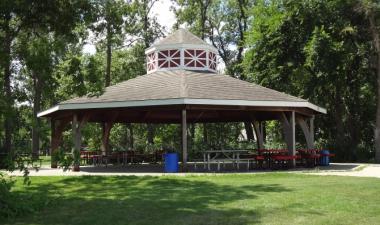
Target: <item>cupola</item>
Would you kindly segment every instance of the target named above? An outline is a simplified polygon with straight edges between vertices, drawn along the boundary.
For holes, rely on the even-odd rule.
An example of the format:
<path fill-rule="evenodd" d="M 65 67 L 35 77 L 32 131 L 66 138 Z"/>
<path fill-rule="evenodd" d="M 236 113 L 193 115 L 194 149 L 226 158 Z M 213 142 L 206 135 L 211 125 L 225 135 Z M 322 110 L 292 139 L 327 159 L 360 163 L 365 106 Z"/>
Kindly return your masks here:
<path fill-rule="evenodd" d="M 179 70 L 190 70 L 212 72 L 216 72 L 217 64 L 217 51 L 218 50 L 190 32 L 184 29 L 179 29 L 169 36 L 152 45 L 150 48 L 146 49 L 147 74 L 157 71 Z"/>

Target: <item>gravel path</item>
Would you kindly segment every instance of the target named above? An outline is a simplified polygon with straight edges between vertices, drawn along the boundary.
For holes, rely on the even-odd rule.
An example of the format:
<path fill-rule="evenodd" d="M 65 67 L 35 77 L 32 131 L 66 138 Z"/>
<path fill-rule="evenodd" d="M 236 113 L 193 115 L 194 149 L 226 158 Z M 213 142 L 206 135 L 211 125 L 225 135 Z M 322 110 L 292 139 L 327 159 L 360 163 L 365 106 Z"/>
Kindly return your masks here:
<path fill-rule="evenodd" d="M 245 172 L 244 170 L 237 172 L 232 171 L 223 173 L 205 172 L 177 173 L 162 173 L 162 166 L 156 165 L 133 165 L 135 166 L 119 167 L 97 167 L 87 166 L 89 167 L 82 166 L 80 172 L 64 171 L 61 169 L 53 169 L 49 167 L 41 167 L 38 171 L 32 170 L 30 172 L 30 176 L 169 176 L 207 175 L 219 175 L 235 173 L 236 174 L 263 173 L 280 172 L 278 171 L 269 171 L 271 170 Z M 311 169 L 299 169 L 285 171 L 291 173 L 298 173 L 316 175 L 329 175 L 346 176 L 369 177 L 373 177 L 380 178 L 380 164 L 363 164 L 341 163 L 333 163 L 328 167 L 319 167 Z M 24 175 L 20 171 L 16 171 L 8 174 L 12 176 L 20 176 Z"/>
<path fill-rule="evenodd" d="M 315 171 L 310 171 L 306 173 L 317 175 L 331 175 L 346 176 L 367 177 L 373 177 L 380 178 L 380 165 L 378 164 L 339 164 L 335 163 L 337 164 L 332 164 L 332 167 L 337 166 L 335 167 L 344 166 L 352 166 L 352 168 L 348 169 L 330 169 Z"/>

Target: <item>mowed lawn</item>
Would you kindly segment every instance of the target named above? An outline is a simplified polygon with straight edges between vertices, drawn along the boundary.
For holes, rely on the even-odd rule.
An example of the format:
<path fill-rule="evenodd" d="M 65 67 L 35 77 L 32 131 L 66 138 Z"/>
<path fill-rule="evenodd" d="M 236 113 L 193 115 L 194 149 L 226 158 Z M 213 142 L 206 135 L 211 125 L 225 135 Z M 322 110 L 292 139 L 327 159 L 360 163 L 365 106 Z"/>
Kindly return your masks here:
<path fill-rule="evenodd" d="M 110 224 L 163 224 L 167 225 L 190 224 L 322 224 L 380 224 L 380 179 L 368 178 L 302 175 L 283 173 L 269 173 L 265 174 L 189 176 L 183 177 L 172 176 L 156 177 L 115 176 L 109 177 L 96 176 L 74 177 L 31 177 L 32 183 L 29 188 L 33 193 L 34 198 L 38 197 L 42 201 L 48 200 L 46 206 L 40 211 L 8 221 L 0 221 L 4 224 Z M 25 189 L 20 179 L 17 184 L 15 191 L 24 193 Z"/>

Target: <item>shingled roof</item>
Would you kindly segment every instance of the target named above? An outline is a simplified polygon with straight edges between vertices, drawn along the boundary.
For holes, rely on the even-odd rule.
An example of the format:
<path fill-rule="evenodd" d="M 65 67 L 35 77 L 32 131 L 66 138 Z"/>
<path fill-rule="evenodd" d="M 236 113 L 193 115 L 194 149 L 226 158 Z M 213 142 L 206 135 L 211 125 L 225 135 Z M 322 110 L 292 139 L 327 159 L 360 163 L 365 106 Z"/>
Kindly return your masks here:
<path fill-rule="evenodd" d="M 153 45 L 153 46 L 166 45 L 183 44 L 186 44 L 203 45 L 209 46 L 209 44 L 208 44 L 200 38 L 190 32 L 185 29 L 180 28 L 173 33 L 167 37 L 161 40 L 154 44 Z"/>
<path fill-rule="evenodd" d="M 171 71 L 161 71 L 150 74 L 137 77 L 106 88 L 104 94 L 98 97 L 78 97 L 61 103 L 63 104 L 74 103 L 104 102 L 125 101 L 137 101 L 187 98 L 198 99 L 231 100 L 266 101 L 288 101 L 305 102 L 306 100 L 299 98 L 251 83 L 236 79 L 229 76 L 211 73 L 197 72 L 182 70 L 175 70 Z"/>
<path fill-rule="evenodd" d="M 306 100 L 296 97 L 251 83 L 228 76 L 219 74 L 184 70 L 174 70 L 172 71 L 161 71 L 137 77 L 106 88 L 105 92 L 101 95 L 97 97 L 78 97 L 60 103 L 54 111 L 68 109 L 103 108 L 158 105 L 189 104 L 233 105 L 248 106 L 290 107 L 301 107 L 308 108 L 320 113 L 326 113 L 325 109 L 319 107 L 310 103 Z M 50 113 L 48 110 L 39 114 L 40 117 Z"/>
<path fill-rule="evenodd" d="M 210 61 L 216 63 L 215 55 L 216 51 L 214 47 L 208 44 L 198 37 L 184 29 L 180 29 L 158 42 L 146 51 L 147 57 L 156 54 L 149 63 L 158 70 L 153 70 L 148 74 L 108 87 L 103 94 L 97 97 L 79 97 L 68 100 L 38 114 L 38 116 L 47 116 L 55 112 L 64 110 L 97 109 L 161 106 L 182 105 L 225 106 L 231 107 L 240 106 L 264 107 L 291 108 L 304 108 L 315 113 L 326 113 L 326 110 L 322 108 L 310 103 L 306 100 L 296 97 L 251 83 L 237 79 L 227 75 L 223 75 L 210 72 L 208 65 Z M 180 65 L 173 62 L 173 57 L 181 61 Z M 170 66 L 162 62 L 166 61 L 171 61 Z"/>

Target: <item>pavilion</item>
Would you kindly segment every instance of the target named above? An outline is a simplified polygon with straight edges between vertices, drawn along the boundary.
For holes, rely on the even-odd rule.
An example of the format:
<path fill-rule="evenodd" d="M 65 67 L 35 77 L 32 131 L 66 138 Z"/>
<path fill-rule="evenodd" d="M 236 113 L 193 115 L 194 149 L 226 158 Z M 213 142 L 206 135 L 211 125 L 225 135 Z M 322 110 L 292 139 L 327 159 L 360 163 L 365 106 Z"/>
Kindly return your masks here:
<path fill-rule="evenodd" d="M 295 155 L 295 133 L 296 123 L 300 126 L 304 134 L 308 149 L 314 149 L 314 115 L 325 114 L 326 110 L 303 99 L 231 77 L 227 75 L 217 74 L 217 50 L 196 36 L 184 29 L 179 29 L 169 36 L 156 43 L 145 51 L 147 62 L 147 74 L 117 84 L 106 88 L 104 93 L 97 97 L 90 97 L 86 96 L 70 99 L 39 113 L 38 117 L 50 117 L 52 130 L 51 145 L 52 152 L 56 151 L 61 142 L 63 129 L 68 125 L 72 123 L 74 148 L 79 150 L 81 146 L 81 128 L 88 122 L 97 122 L 103 124 L 102 140 L 102 153 L 107 154 L 110 131 L 114 123 L 172 123 L 181 124 L 182 130 L 182 164 L 186 167 L 187 159 L 187 123 L 227 122 L 248 122 L 252 124 L 256 136 L 259 150 L 263 148 L 263 135 L 262 122 L 269 120 L 279 120 L 283 123 L 285 141 L 290 155 Z"/>

